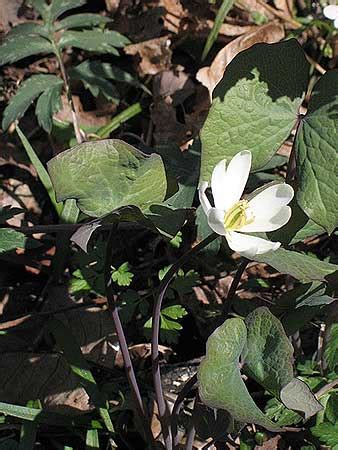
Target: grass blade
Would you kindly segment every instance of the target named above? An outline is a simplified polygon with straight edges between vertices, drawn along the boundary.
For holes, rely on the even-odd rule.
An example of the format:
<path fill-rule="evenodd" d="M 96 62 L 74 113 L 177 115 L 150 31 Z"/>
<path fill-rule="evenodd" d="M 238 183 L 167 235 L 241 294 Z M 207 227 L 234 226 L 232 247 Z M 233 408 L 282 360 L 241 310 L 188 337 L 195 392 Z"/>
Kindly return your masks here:
<path fill-rule="evenodd" d="M 26 137 L 18 126 L 16 126 L 16 130 L 22 144 L 31 162 L 35 168 L 37 172 L 39 178 L 46 190 L 54 207 L 60 217 L 63 207 L 62 203 L 58 203 L 56 200 L 55 193 L 48 173 L 46 169 L 42 163 Z"/>
<path fill-rule="evenodd" d="M 132 105 L 113 118 L 111 122 L 103 127 L 99 128 L 95 134 L 102 138 L 108 138 L 111 132 L 119 128 L 121 124 L 127 121 L 133 117 L 139 114 L 142 110 L 141 104 L 139 102 Z"/>
<path fill-rule="evenodd" d="M 216 16 L 214 24 L 209 34 L 201 57 L 202 61 L 205 59 L 211 48 L 217 38 L 220 28 L 223 23 L 226 16 L 234 4 L 234 0 L 223 0 L 222 4 Z"/>
<path fill-rule="evenodd" d="M 86 435 L 86 450 L 100 450 L 99 439 L 98 431 L 95 429 L 88 429 Z"/>

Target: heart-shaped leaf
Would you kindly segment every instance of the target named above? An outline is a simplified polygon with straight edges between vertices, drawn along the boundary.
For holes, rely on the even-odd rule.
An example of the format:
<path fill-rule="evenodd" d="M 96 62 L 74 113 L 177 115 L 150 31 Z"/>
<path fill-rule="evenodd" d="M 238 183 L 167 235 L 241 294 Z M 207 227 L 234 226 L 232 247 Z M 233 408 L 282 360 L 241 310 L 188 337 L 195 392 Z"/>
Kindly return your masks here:
<path fill-rule="evenodd" d="M 202 149 L 200 181 L 209 181 L 214 167 L 221 160 L 230 158 L 240 151 L 247 149 L 252 151 L 253 159 L 252 170 L 260 169 L 267 163 L 289 135 L 296 121 L 298 110 L 307 87 L 308 71 L 308 64 L 302 49 L 295 39 L 291 39 L 284 42 L 272 44 L 257 44 L 237 55 L 227 67 L 222 79 L 215 89 L 213 97 L 213 103 L 201 132 Z"/>
<path fill-rule="evenodd" d="M 80 144 L 54 157 L 48 164 L 48 168 L 58 201 L 62 201 L 71 198 L 76 199 L 80 210 L 91 217 L 99 217 L 105 215 L 122 206 L 133 205 L 144 211 L 153 203 L 160 203 L 164 200 L 167 186 L 165 171 L 161 157 L 156 154 L 146 155 L 134 147 L 120 140 L 111 139 Z"/>
<path fill-rule="evenodd" d="M 227 410 L 236 421 L 247 423 L 254 423 L 262 426 L 272 431 L 279 431 L 278 426 L 268 419 L 253 401 L 241 377 L 239 366 L 239 358 L 244 348 L 247 338 L 247 330 L 244 321 L 239 318 L 234 318 L 225 321 L 221 326 L 216 329 L 208 339 L 205 359 L 201 362 L 198 373 L 199 387 L 199 393 L 202 400 L 208 407 L 223 409 Z"/>
<path fill-rule="evenodd" d="M 247 342 L 243 356 L 246 371 L 251 375 L 263 386 L 277 397 L 279 397 L 281 389 L 293 379 L 293 367 L 292 363 L 293 357 L 293 348 L 286 334 L 280 321 L 265 307 L 260 307 L 251 312 L 246 318 L 245 322 L 247 327 Z"/>
<path fill-rule="evenodd" d="M 316 398 L 306 383 L 297 378 L 293 378 L 287 385 L 282 388 L 280 396 L 282 401 L 287 408 L 294 410 L 304 415 L 304 418 L 307 419 L 312 416 L 316 414 L 323 409 L 322 405 Z"/>
<path fill-rule="evenodd" d="M 338 70 L 327 72 L 315 86 L 309 106 L 307 115 L 302 120 L 296 138 L 297 172 L 298 187 L 297 198 L 299 204 L 307 215 L 314 221 L 326 229 L 329 234 L 338 226 L 337 195 L 337 172 L 338 110 Z"/>

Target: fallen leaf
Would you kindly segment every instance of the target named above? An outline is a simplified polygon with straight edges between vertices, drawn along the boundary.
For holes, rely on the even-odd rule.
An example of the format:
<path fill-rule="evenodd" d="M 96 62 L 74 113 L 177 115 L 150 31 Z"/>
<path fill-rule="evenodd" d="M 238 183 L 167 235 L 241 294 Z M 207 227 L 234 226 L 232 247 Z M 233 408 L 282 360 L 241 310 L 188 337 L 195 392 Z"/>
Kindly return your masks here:
<path fill-rule="evenodd" d="M 142 76 L 147 75 L 154 75 L 162 71 L 170 68 L 172 52 L 170 48 L 171 42 L 168 36 L 165 36 L 153 39 L 135 44 L 129 45 L 124 48 L 126 54 L 135 56 L 138 55 L 140 59 L 138 65 L 139 71 Z"/>
<path fill-rule="evenodd" d="M 268 24 L 258 27 L 254 32 L 246 34 L 235 39 L 228 44 L 219 52 L 210 66 L 201 68 L 197 73 L 196 78 L 206 87 L 207 87 L 211 97 L 214 88 L 222 78 L 227 66 L 238 53 L 246 49 L 259 42 L 270 43 L 277 42 L 284 38 L 285 35 L 284 30 L 281 24 L 277 22 L 272 22 Z"/>
<path fill-rule="evenodd" d="M 3 402 L 25 405 L 30 400 L 39 398 L 44 409 L 51 411 L 74 415 L 85 413 L 93 409 L 88 396 L 84 389 L 80 385 L 78 378 L 72 371 L 62 355 L 56 354 L 42 354 L 22 353 L 19 352 L 15 353 L 3 353 L 0 363 L 0 400 Z"/>
<path fill-rule="evenodd" d="M 0 0 L 0 32 L 5 32 L 5 33 L 9 31 L 11 27 L 19 23 L 21 21 L 18 17 L 19 8 L 20 8 L 23 2 L 22 0 Z"/>

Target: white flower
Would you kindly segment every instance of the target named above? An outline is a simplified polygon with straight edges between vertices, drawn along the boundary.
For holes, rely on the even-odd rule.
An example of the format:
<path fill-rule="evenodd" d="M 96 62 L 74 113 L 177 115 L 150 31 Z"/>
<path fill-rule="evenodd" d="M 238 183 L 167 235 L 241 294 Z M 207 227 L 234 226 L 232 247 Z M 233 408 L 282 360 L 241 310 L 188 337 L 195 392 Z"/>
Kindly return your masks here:
<path fill-rule="evenodd" d="M 291 216 L 291 208 L 287 205 L 292 199 L 294 194 L 293 189 L 290 185 L 284 183 L 272 185 L 260 191 L 250 200 L 240 200 L 248 178 L 251 166 L 251 151 L 242 151 L 234 156 L 226 168 L 226 160 L 220 161 L 213 170 L 211 181 L 211 186 L 215 207 L 211 206 L 205 192 L 208 186 L 208 182 L 202 182 L 199 187 L 199 196 L 202 207 L 207 217 L 210 228 L 220 235 L 224 235 L 231 249 L 249 258 L 271 251 L 277 250 L 280 246 L 280 242 L 274 242 L 245 233 L 266 232 L 277 230 L 288 222 Z"/>
<path fill-rule="evenodd" d="M 323 13 L 325 17 L 329 19 L 334 21 L 334 27 L 337 28 L 338 28 L 338 5 L 328 5 L 323 9 Z"/>

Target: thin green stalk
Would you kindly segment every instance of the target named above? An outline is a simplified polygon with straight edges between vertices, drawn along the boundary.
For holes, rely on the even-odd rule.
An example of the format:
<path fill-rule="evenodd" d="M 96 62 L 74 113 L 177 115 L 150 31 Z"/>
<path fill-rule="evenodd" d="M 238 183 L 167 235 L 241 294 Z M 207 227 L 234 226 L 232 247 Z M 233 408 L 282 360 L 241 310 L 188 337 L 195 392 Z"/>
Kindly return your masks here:
<path fill-rule="evenodd" d="M 141 104 L 138 102 L 130 106 L 120 113 L 114 117 L 110 123 L 98 129 L 98 130 L 95 134 L 101 138 L 108 138 L 111 132 L 119 128 L 121 124 L 125 122 L 142 112 Z"/>
<path fill-rule="evenodd" d="M 57 203 L 54 189 L 50 178 L 48 173 L 46 169 L 40 160 L 35 151 L 31 145 L 26 137 L 21 130 L 17 124 L 16 131 L 25 150 L 29 158 L 37 173 L 40 180 L 45 188 L 54 207 L 58 215 L 60 216 L 62 212 L 63 208 L 63 203 Z"/>
<path fill-rule="evenodd" d="M 234 0 L 223 0 L 222 4 L 217 13 L 214 24 L 208 36 L 202 55 L 201 60 L 203 61 L 206 57 L 215 41 L 216 40 L 222 25 L 226 16 L 234 4 Z"/>

